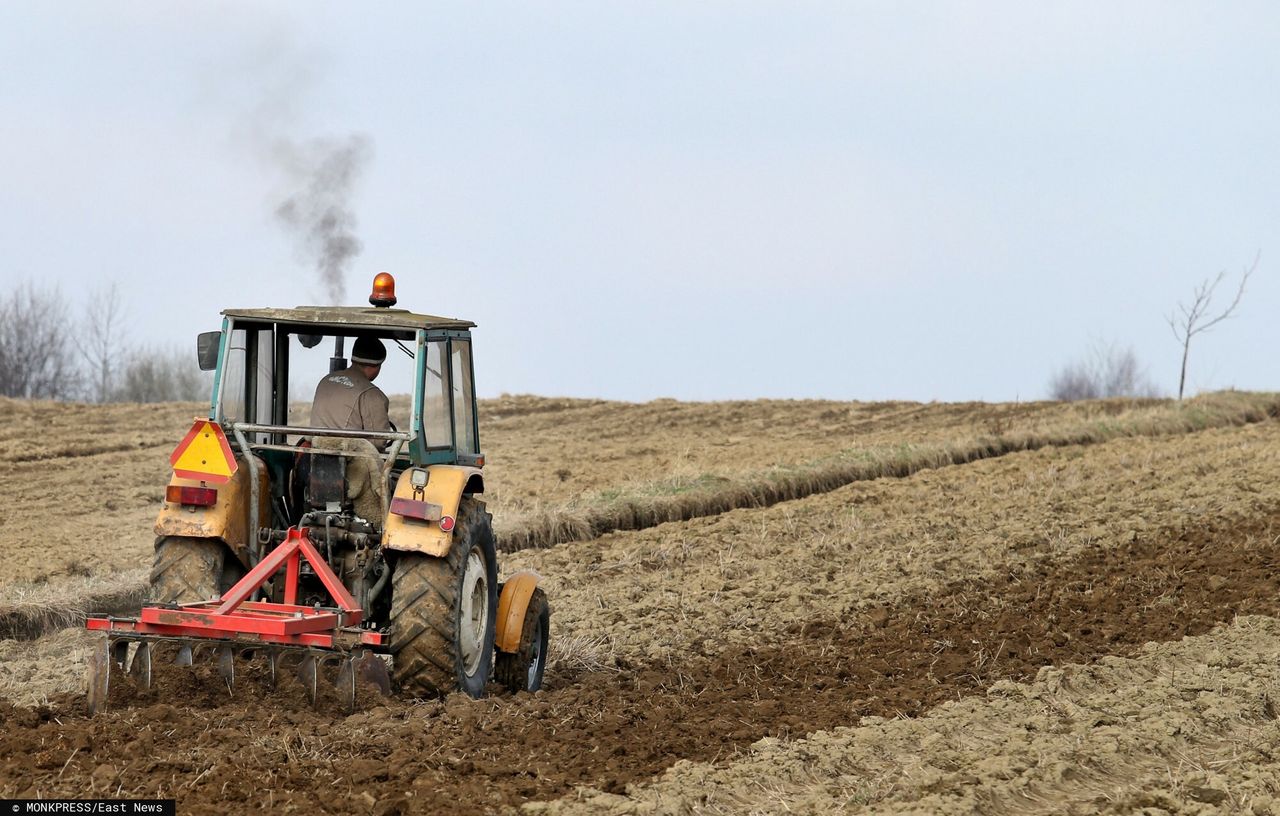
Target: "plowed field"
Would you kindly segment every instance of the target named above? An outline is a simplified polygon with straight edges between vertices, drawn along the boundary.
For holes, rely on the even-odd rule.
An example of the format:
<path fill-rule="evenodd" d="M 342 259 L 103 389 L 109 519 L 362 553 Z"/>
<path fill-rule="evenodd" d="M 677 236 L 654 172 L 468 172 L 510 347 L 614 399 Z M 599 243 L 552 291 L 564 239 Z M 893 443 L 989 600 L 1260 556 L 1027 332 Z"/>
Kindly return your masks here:
<path fill-rule="evenodd" d="M 1049 446 L 891 478 L 859 481 L 802 498 L 503 555 L 504 570 L 536 569 L 553 600 L 554 661 L 540 694 L 429 701 L 369 699 L 355 715 L 339 715 L 329 699 L 312 711 L 293 683 L 272 692 L 247 668 L 231 700 L 208 666 L 165 670 L 156 687 L 90 720 L 71 684 L 89 642 L 75 631 L 0 645 L 0 687 L 11 702 L 0 710 L 0 796 L 176 796 L 182 813 L 240 813 L 256 807 L 328 812 L 501 812 L 511 810 L 638 813 L 871 811 L 936 813 L 1269 812 L 1280 789 L 1275 702 L 1280 688 L 1280 423 L 1265 419 L 1245 425 Z M 823 412 L 868 408 L 867 436 L 880 449 L 896 434 L 922 445 L 902 423 L 904 406 L 764 403 L 724 405 L 723 427 L 741 428 L 752 410 L 768 412 L 753 461 L 749 434 L 724 456 L 690 442 L 695 470 L 727 474 L 819 459 L 828 445 L 859 445 L 853 425 L 822 438 Z M 714 406 L 663 406 L 520 400 L 507 415 L 491 404 L 486 449 L 500 449 L 503 423 L 530 423 L 508 440 L 513 450 L 535 438 L 601 438 L 600 449 L 644 443 L 637 416 L 650 411 L 657 451 L 679 436 L 706 444 Z M 976 439 L 1011 406 L 918 406 L 917 416 L 940 415 L 925 442 L 941 446 Z M 660 454 L 596 473 L 585 441 L 578 460 L 593 490 L 665 479 Z M 493 506 L 544 497 L 522 493 L 514 464 L 494 474 Z M 547 500 L 581 502 L 563 468 Z M 147 547 L 118 554 L 121 568 L 144 563 Z M 155 409 L 181 427 L 189 408 Z M 808 459 L 780 460 L 783 450 L 806 450 Z M 788 446 L 779 428 L 799 429 Z"/>
<path fill-rule="evenodd" d="M 1226 393 L 1210 395 L 1181 409 L 1155 400 L 1001 405 L 782 401 L 683 403 L 667 400 L 638 404 L 509 396 L 480 402 L 483 447 L 487 455 L 486 496 L 501 538 L 519 541 L 534 533 L 566 534 L 594 519 L 595 530 L 646 525 L 645 508 L 662 507 L 672 518 L 820 490 L 864 476 L 947 463 L 954 457 L 975 458 L 1009 449 L 1128 434 L 1159 434 L 1260 420 L 1280 411 L 1277 395 Z M 0 544 L 8 557 L 0 583 L 105 574 L 149 567 L 153 546 L 152 526 L 169 476 L 168 455 L 206 405 L 196 404 L 90 406 L 0 399 Z M 396 397 L 391 414 L 406 426 L 407 399 Z M 307 406 L 298 406 L 296 422 L 305 422 Z"/>

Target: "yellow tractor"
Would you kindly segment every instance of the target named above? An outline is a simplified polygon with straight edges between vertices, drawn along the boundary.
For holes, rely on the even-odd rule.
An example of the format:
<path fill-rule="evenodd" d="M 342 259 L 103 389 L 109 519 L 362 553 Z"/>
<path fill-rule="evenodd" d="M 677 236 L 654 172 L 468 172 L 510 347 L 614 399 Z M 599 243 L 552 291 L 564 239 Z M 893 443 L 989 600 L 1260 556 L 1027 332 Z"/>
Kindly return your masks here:
<path fill-rule="evenodd" d="M 114 676 L 123 673 L 149 687 L 154 660 L 166 657 L 188 666 L 201 656 L 212 656 L 229 690 L 234 686 L 236 658 L 250 654 L 267 658 L 273 679 L 287 667 L 315 698 L 322 667 L 335 666 L 339 697 L 351 708 L 361 679 L 388 693 L 393 685 L 411 694 L 445 694 L 458 690 L 479 698 L 491 681 L 514 691 L 539 689 L 547 658 L 550 607 L 534 573 L 518 573 L 499 585 L 495 535 L 483 499 L 484 477 L 473 376 L 471 322 L 397 310 L 393 278 L 381 272 L 374 281 L 369 307 L 310 307 L 225 310 L 222 329 L 198 336 L 200 368 L 215 372 L 208 416 L 199 418 L 171 456 L 173 473 L 159 514 L 150 600 L 136 617 L 91 616 L 87 628 L 106 634 L 90 661 L 89 697 L 91 711 L 104 707 Z M 371 430 L 290 424 L 291 369 L 307 377 L 303 387 L 349 370 L 344 345 L 370 342 L 371 337 L 396 358 L 383 364 L 410 394 L 406 427 Z"/>

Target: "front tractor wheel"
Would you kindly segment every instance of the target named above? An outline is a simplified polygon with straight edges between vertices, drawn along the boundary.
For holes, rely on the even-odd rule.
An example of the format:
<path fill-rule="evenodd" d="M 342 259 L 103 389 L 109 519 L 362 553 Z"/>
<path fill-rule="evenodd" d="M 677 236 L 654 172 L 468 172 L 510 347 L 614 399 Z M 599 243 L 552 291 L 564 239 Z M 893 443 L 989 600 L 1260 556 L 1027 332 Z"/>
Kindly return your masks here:
<path fill-rule="evenodd" d="M 497 557 L 490 515 L 479 501 L 465 496 L 459 506 L 453 542 L 449 552 L 443 558 L 408 552 L 398 552 L 392 575 L 390 648 L 394 659 L 393 677 L 399 686 L 411 693 L 443 695 L 460 689 L 472 697 L 482 697 L 492 667 L 497 603 Z"/>
<path fill-rule="evenodd" d="M 188 537 L 170 536 L 157 540 L 153 566 L 150 578 L 150 600 L 159 603 L 187 603 L 208 601 L 220 593 L 227 552 L 226 547 L 218 540 Z"/>
<path fill-rule="evenodd" d="M 536 691 L 541 688 L 546 665 L 549 639 L 549 624 L 550 608 L 545 594 L 541 588 L 536 588 L 531 597 L 522 627 L 520 645 L 515 653 L 498 653 L 495 665 L 495 679 L 512 692 Z"/>

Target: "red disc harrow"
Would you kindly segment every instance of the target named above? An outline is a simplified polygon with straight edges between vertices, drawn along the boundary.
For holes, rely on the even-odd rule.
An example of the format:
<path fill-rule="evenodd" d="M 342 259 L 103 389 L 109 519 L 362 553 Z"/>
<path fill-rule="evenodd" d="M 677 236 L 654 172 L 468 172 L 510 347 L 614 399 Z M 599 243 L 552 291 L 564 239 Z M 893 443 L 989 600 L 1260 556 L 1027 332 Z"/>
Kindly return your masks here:
<path fill-rule="evenodd" d="M 358 676 L 375 684 L 384 693 L 389 693 L 390 685 L 384 661 L 373 652 L 383 646 L 383 634 L 360 628 L 364 613 L 309 539 L 307 528 L 290 528 L 283 541 L 222 596 L 208 601 L 182 604 L 144 605 L 136 618 L 89 616 L 86 628 L 106 633 L 107 638 L 91 659 L 89 677 L 89 706 L 92 713 L 105 706 L 113 666 L 126 672 L 149 688 L 153 650 L 162 643 L 177 646 L 176 663 L 189 665 L 197 651 L 212 646 L 218 654 L 219 671 L 231 691 L 234 684 L 234 657 L 237 652 L 266 652 L 271 659 L 271 676 L 274 681 L 282 660 L 291 655 L 300 657 L 296 671 L 314 702 L 318 664 L 337 661 L 341 664 L 337 680 L 339 695 L 350 709 L 354 706 L 355 681 Z M 297 596 L 303 558 L 336 604 L 332 607 L 298 605 Z M 285 572 L 282 603 L 248 600 L 283 568 Z"/>

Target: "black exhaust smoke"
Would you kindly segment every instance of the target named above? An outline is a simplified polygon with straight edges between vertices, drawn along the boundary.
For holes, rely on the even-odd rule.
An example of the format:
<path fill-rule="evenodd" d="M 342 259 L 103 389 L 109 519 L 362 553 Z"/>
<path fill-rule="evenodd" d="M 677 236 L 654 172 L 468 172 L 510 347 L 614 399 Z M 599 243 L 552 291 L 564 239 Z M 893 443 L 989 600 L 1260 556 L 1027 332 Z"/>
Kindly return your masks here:
<path fill-rule="evenodd" d="M 371 140 L 363 134 L 353 134 L 344 138 L 319 138 L 300 143 L 282 140 L 276 142 L 272 151 L 286 181 L 286 193 L 275 209 L 275 216 L 293 238 L 298 256 L 304 263 L 314 266 L 330 304 L 340 304 L 344 301 L 346 273 L 363 247 L 357 233 L 357 220 L 351 201 L 361 174 L 367 166 L 372 154 Z"/>

